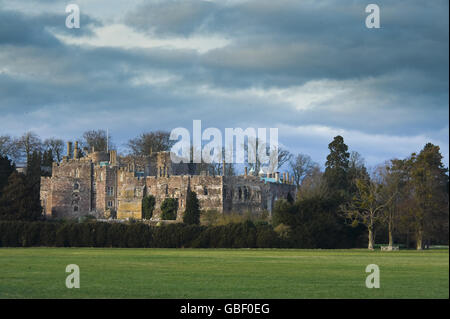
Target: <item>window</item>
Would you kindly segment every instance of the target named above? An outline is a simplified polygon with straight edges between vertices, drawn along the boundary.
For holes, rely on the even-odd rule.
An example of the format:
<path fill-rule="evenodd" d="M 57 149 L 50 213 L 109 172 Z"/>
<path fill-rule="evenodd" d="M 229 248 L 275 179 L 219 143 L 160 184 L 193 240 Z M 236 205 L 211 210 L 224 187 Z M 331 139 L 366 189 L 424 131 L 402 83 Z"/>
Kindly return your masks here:
<path fill-rule="evenodd" d="M 107 204 L 108 209 L 109 208 L 113 207 L 113 201 L 108 201 Z"/>
<path fill-rule="evenodd" d="M 238 199 L 241 199 L 242 197 L 242 190 L 239 186 L 238 193 Z"/>
<path fill-rule="evenodd" d="M 203 190 L 204 195 L 208 195 L 208 190 L 206 186 L 205 187 L 204 185 Z"/>
<path fill-rule="evenodd" d="M 73 187 L 75 191 L 76 190 L 79 190 L 79 184 L 77 183 L 75 183 Z"/>
<path fill-rule="evenodd" d="M 75 170 L 75 177 L 78 178 L 80 177 L 80 172 L 78 168 Z"/>
<path fill-rule="evenodd" d="M 78 206 L 74 206 L 73 209 L 74 212 L 78 212 L 79 209 Z"/>
<path fill-rule="evenodd" d="M 114 194 L 114 187 L 107 187 L 107 196 L 113 196 Z"/>

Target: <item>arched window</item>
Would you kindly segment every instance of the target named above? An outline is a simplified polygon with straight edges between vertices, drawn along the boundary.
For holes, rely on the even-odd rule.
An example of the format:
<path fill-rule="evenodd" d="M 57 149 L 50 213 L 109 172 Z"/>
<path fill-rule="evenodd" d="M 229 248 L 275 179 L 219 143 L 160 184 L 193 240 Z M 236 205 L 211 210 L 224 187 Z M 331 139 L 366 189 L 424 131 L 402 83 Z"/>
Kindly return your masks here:
<path fill-rule="evenodd" d="M 80 177 L 80 173 L 79 168 L 76 168 L 75 173 L 75 177 L 78 178 Z"/>
<path fill-rule="evenodd" d="M 208 195 L 208 190 L 206 186 L 205 187 L 204 185 L 203 190 L 204 195 Z"/>
<path fill-rule="evenodd" d="M 238 193 L 238 199 L 241 199 L 242 197 L 242 190 L 239 186 Z"/>
<path fill-rule="evenodd" d="M 168 195 L 168 185 L 165 185 L 165 194 Z"/>
<path fill-rule="evenodd" d="M 75 185 L 73 186 L 74 190 L 79 190 L 79 186 L 80 187 L 78 183 L 77 182 L 73 184 Z"/>

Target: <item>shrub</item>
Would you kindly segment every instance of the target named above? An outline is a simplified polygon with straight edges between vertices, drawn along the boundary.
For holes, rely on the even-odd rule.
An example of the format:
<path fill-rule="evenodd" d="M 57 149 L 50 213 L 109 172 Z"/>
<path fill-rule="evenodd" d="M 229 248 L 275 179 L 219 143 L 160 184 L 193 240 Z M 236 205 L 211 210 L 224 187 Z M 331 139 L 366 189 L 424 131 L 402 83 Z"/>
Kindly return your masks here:
<path fill-rule="evenodd" d="M 279 224 L 274 230 L 279 237 L 284 240 L 285 240 L 289 239 L 291 232 L 291 227 L 287 225 L 283 224 Z"/>
<path fill-rule="evenodd" d="M 186 224 L 193 225 L 191 224 L 199 225 L 200 223 L 200 206 L 195 192 L 189 190 L 187 194 L 186 204 L 186 208 L 183 217 L 183 222 Z"/>
<path fill-rule="evenodd" d="M 177 215 L 178 203 L 178 199 L 174 198 L 167 198 L 162 202 L 161 207 L 161 212 L 162 210 L 161 218 L 164 220 L 176 220 Z"/>
<path fill-rule="evenodd" d="M 155 207 L 156 201 L 154 196 L 153 195 L 149 195 L 145 197 L 144 197 L 142 201 L 142 218 L 145 219 L 151 219 Z"/>
<path fill-rule="evenodd" d="M 207 211 L 202 211 L 201 218 L 201 224 L 207 226 L 209 226 L 216 225 L 218 221 L 222 214 L 215 210 L 205 210 Z"/>

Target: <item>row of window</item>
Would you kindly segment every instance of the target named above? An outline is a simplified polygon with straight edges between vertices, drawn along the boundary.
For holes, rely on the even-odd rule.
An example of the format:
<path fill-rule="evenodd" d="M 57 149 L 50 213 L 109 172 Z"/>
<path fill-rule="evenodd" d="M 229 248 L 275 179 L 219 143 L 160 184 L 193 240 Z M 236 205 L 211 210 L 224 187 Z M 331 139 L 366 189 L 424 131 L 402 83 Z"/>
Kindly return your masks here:
<path fill-rule="evenodd" d="M 106 192 L 107 196 L 114 196 L 114 187 L 106 187 Z M 80 186 L 78 182 L 75 182 L 73 186 L 74 191 L 78 191 L 80 188 Z M 95 192 L 96 186 L 95 182 L 93 185 L 94 190 Z"/>
<path fill-rule="evenodd" d="M 237 197 L 240 201 L 242 199 L 247 200 L 251 198 L 252 193 L 250 188 L 246 186 L 242 186 L 237 188 Z M 233 198 L 234 194 L 233 190 L 232 188 L 229 192 L 225 186 L 223 189 L 225 199 L 229 199 Z M 261 194 L 259 192 L 255 192 L 255 197 L 259 199 L 261 198 Z"/>
<path fill-rule="evenodd" d="M 110 208 L 114 208 L 114 202 L 112 201 L 108 201 L 107 203 L 107 207 Z M 79 210 L 79 206 L 77 205 L 73 205 L 73 212 L 78 212 Z"/>

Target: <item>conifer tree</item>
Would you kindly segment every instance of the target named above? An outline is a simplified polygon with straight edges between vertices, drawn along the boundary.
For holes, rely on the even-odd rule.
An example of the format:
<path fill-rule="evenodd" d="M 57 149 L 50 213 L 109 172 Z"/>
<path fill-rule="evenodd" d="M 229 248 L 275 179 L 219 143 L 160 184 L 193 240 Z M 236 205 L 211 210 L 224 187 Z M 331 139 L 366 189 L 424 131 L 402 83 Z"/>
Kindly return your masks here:
<path fill-rule="evenodd" d="M 26 176 L 13 170 L 13 173 L 9 176 L 7 185 L 3 189 L 0 199 L 0 219 L 13 220 L 37 220 L 41 215 L 41 210 L 40 201 L 30 200 L 31 191 L 27 182 Z"/>
<path fill-rule="evenodd" d="M 200 224 L 200 208 L 198 199 L 196 193 L 192 191 L 189 189 L 187 193 L 186 205 L 186 209 L 184 213 L 183 220 L 184 224 L 196 224 L 196 225 Z"/>
<path fill-rule="evenodd" d="M 342 136 L 336 136 L 332 142 L 328 146 L 330 153 L 327 157 L 326 166 L 324 176 L 331 196 L 340 198 L 341 200 L 348 199 L 349 195 L 348 192 L 350 188 L 349 167 L 349 162 L 350 154 Z"/>
<path fill-rule="evenodd" d="M 1 197 L 2 190 L 6 185 L 8 181 L 8 177 L 11 175 L 14 170 L 15 172 L 15 165 L 9 160 L 7 156 L 4 157 L 0 155 L 0 195 Z"/>

